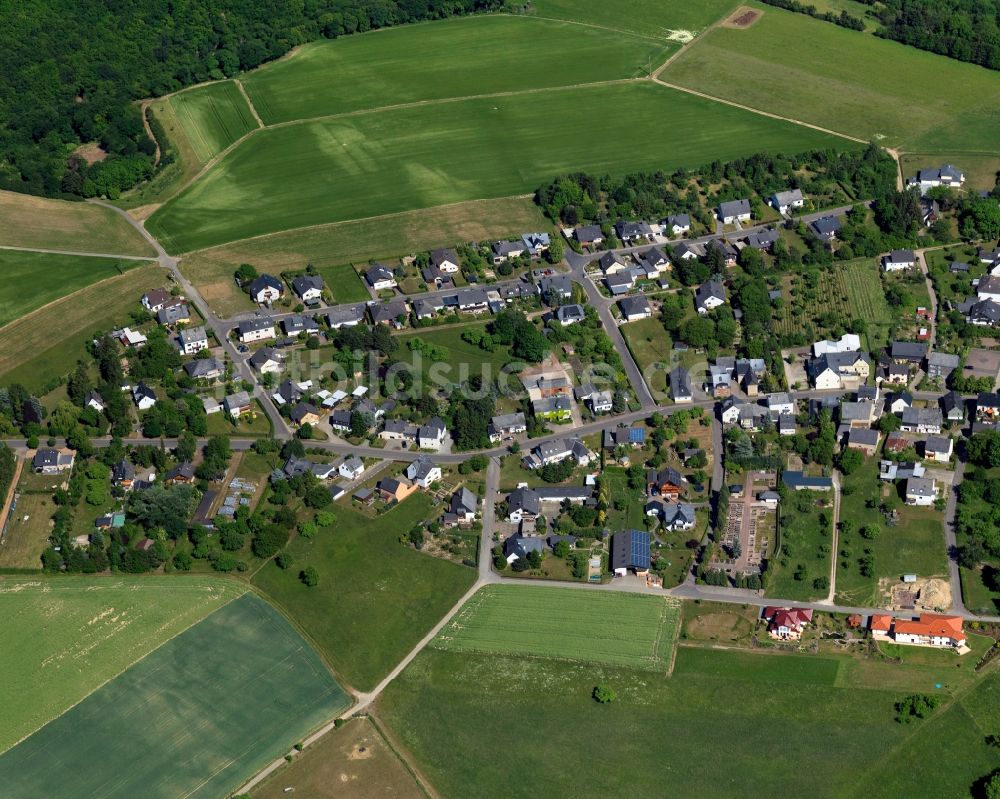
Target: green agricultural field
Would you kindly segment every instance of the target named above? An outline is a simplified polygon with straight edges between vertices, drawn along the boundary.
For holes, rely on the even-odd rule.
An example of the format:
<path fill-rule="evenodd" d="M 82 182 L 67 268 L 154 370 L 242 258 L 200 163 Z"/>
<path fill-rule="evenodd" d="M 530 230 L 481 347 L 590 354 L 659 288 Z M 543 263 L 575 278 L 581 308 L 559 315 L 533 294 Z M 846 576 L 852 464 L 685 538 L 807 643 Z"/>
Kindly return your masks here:
<path fill-rule="evenodd" d="M 474 581 L 474 570 L 420 553 L 399 542 L 399 536 L 431 515 L 431 503 L 425 494 L 417 494 L 374 520 L 340 504 L 334 507 L 337 523 L 311 539 L 297 538 L 287 547 L 294 566 L 285 571 L 269 563 L 254 576 L 253 583 L 285 610 L 305 633 L 311 638 L 342 679 L 360 690 L 370 690 L 458 600 Z M 320 583 L 312 588 L 304 587 L 297 574 L 308 565 L 317 568 Z"/>
<path fill-rule="evenodd" d="M 463 382 L 473 375 L 482 375 L 486 383 L 490 383 L 500 375 L 506 364 L 511 361 L 508 346 L 497 346 L 493 353 L 462 340 L 462 333 L 467 330 L 484 330 L 484 324 L 472 324 L 438 330 L 427 328 L 397 337 L 400 345 L 397 358 L 413 366 L 415 374 L 420 372 L 432 388 Z M 431 358 L 424 352 L 409 351 L 409 343 L 418 338 L 431 348 Z M 515 374 L 511 373 L 508 381 L 511 386 L 519 385 Z"/>
<path fill-rule="evenodd" d="M 245 589 L 237 583 L 210 577 L 182 578 L 114 576 L 110 577 L 36 578 L 0 578 L 0 614 L 4 620 L 4 645 L 0 659 L 4 679 L 0 683 L 0 704 L 4 709 L 4 723 L 0 727 L 0 752 L 5 750 L 46 723 L 176 635 L 242 594 Z"/>
<path fill-rule="evenodd" d="M 66 250 L 117 255 L 150 256 L 155 254 L 153 249 L 127 221 L 113 210 L 90 203 L 64 201 L 32 196 L 0 190 L 0 246 Z"/>
<path fill-rule="evenodd" d="M 855 796 L 860 769 L 875 768 L 904 743 L 912 730 L 895 722 L 893 706 L 899 692 L 854 684 L 835 685 L 843 662 L 835 657 L 740 652 L 680 647 L 671 678 L 620 668 L 537 659 L 426 650 L 379 699 L 378 714 L 415 759 L 418 768 L 444 796 L 511 797 L 580 795 L 585 797 L 618 796 L 627 782 L 629 797 L 695 796 L 738 797 L 753 795 L 838 797 Z M 616 702 L 601 706 L 592 700 L 591 692 L 596 684 L 607 683 L 617 692 Z M 508 750 L 512 741 L 517 741 L 517 768 L 496 753 Z M 708 770 L 691 767 L 704 762 L 707 750 L 719 753 Z M 900 796 L 874 787 L 866 796 Z M 946 668 L 955 671 L 954 656 L 941 657 Z M 965 795 L 951 788 L 934 795 Z M 882 672 L 892 674 L 892 665 L 882 665 Z M 949 747 L 950 757 L 962 757 Z"/>
<path fill-rule="evenodd" d="M 613 4 L 600 0 L 533 0 L 531 6 L 534 13 L 541 17 L 555 18 L 595 25 L 620 31 L 625 30 L 649 36 L 662 37 L 684 31 L 696 33 L 713 23 L 722 19 L 739 4 L 731 0 L 704 0 L 694 3 L 683 0 L 617 0 Z"/>
<path fill-rule="evenodd" d="M 534 230 L 550 230 L 550 224 L 529 198 L 517 197 L 461 203 L 386 216 L 375 221 L 363 220 L 339 223 L 266 236 L 193 253 L 182 260 L 181 269 L 210 304 L 214 311 L 227 315 L 250 307 L 249 299 L 234 283 L 233 274 L 241 263 L 252 263 L 260 270 L 274 274 L 301 269 L 311 262 L 325 279 L 337 302 L 365 301 L 370 296 L 351 263 L 365 264 L 370 260 L 383 260 L 458 242 L 491 240 Z"/>
<path fill-rule="evenodd" d="M 503 655 L 520 655 L 632 667 L 644 670 L 664 672 L 669 671 L 680 609 L 677 602 L 666 598 L 632 594 L 589 591 L 579 592 L 547 587 L 505 585 L 483 587 L 445 627 L 433 644 L 437 649 Z"/>
<path fill-rule="evenodd" d="M 767 595 L 802 601 L 825 599 L 828 594 L 828 584 L 830 575 L 833 515 L 832 496 L 815 492 L 789 492 L 787 499 L 781 503 L 779 510 L 779 550 L 770 558 L 767 576 Z M 826 580 L 827 587 L 816 587 L 815 580 Z"/>
<path fill-rule="evenodd" d="M 847 144 L 838 138 L 645 82 L 466 100 L 448 104 L 446 115 L 436 106 L 418 106 L 268 129 L 252 136 L 228 154 L 203 177 L 161 207 L 147 221 L 147 226 L 169 251 L 186 252 L 267 233 L 475 199 L 503 197 L 531 191 L 555 174 L 575 169 L 615 175 L 634 170 L 699 165 L 715 159 L 725 160 L 758 151 L 783 152 Z M 594 112 L 613 107 L 616 113 Z"/>
<path fill-rule="evenodd" d="M 762 11 L 762 17 L 747 29 L 716 27 L 679 56 L 663 73 L 662 80 L 786 117 L 801 120 L 864 139 L 926 152 L 990 152 L 995 149 L 1000 93 L 1000 75 L 992 71 L 769 6 L 748 2 L 748 6 Z M 919 80 L 899 79 L 919 75 Z"/>
<path fill-rule="evenodd" d="M 243 84 L 266 125 L 396 105 L 572 85 L 645 75 L 660 65 L 675 46 L 667 41 L 619 34 L 614 47 L 609 47 L 607 33 L 595 28 L 522 16 L 473 16 L 425 24 L 400 26 L 303 46 L 292 55 L 248 74 Z M 448 106 L 436 109 L 445 118 L 451 117 Z"/>
<path fill-rule="evenodd" d="M 0 327 L 5 325 L 47 304 L 104 279 L 121 274 L 143 262 L 93 257 L 57 255 L 9 250 L 0 250 L 0 273 L 6 278 L 0 288 Z"/>
<path fill-rule="evenodd" d="M 848 520 L 855 529 L 848 535 L 841 534 L 839 542 L 836 593 L 837 603 L 856 606 L 880 606 L 885 604 L 877 589 L 878 578 L 884 577 L 898 580 L 903 573 L 915 573 L 922 577 L 947 577 L 947 565 L 943 514 L 933 508 L 905 506 L 896 495 L 897 487 L 891 484 L 887 488 L 878 478 L 878 463 L 876 458 L 867 458 L 862 467 L 850 475 L 842 477 L 841 521 Z M 877 508 L 866 508 L 868 498 L 890 502 L 900 509 L 900 522 L 890 527 Z M 865 553 L 865 548 L 870 548 L 874 557 L 874 575 L 867 577 L 861 574 L 858 561 Z M 863 538 L 858 532 L 866 525 L 875 525 L 880 534 L 873 540 Z M 848 558 L 843 555 L 845 549 L 851 554 Z"/>
<path fill-rule="evenodd" d="M 258 127 L 251 110 L 235 81 L 229 80 L 198 87 L 172 95 L 169 99 L 176 119 L 199 161 L 205 163 L 245 134 Z"/>
<path fill-rule="evenodd" d="M 278 612 L 253 594 L 245 594 L 170 641 L 0 758 L 0 780 L 9 796 L 56 796 L 73 799 L 86 797 L 168 799 L 214 799 L 227 795 L 248 777 L 349 705 L 348 697 L 330 675 L 314 651 Z"/>
<path fill-rule="evenodd" d="M 70 372 L 77 360 L 86 356 L 85 343 L 96 333 L 127 322 L 129 312 L 139 308 L 139 299 L 144 292 L 163 285 L 165 281 L 165 272 L 157 265 L 144 265 L 82 289 L 72 296 L 52 303 L 29 316 L 20 318 L 0 330 L 0 377 L 6 383 L 19 382 L 30 390 L 38 390 L 53 379 Z"/>

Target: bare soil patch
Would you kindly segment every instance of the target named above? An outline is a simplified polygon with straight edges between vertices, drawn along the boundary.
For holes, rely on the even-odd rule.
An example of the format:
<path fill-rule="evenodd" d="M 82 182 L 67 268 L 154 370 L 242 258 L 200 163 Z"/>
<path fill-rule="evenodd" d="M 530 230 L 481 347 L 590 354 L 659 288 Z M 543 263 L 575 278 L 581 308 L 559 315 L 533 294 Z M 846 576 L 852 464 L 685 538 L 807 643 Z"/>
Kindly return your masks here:
<path fill-rule="evenodd" d="M 73 154 L 85 160 L 88 166 L 106 159 L 108 154 L 96 141 L 78 146 Z"/>
<path fill-rule="evenodd" d="M 738 29 L 746 29 L 758 21 L 763 12 L 759 10 L 741 6 L 726 20 L 722 24 L 723 27 Z"/>

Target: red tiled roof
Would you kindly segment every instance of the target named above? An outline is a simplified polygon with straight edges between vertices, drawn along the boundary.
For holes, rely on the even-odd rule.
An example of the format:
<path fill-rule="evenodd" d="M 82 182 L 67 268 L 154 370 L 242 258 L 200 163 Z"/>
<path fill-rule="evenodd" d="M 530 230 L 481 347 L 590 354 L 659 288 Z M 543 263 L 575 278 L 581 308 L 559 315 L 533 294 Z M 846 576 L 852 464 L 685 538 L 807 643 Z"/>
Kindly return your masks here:
<path fill-rule="evenodd" d="M 904 634 L 943 637 L 958 641 L 964 641 L 966 636 L 962 629 L 963 621 L 961 617 L 932 614 L 922 614 L 915 620 L 897 620 L 895 624 L 895 632 Z"/>
<path fill-rule="evenodd" d="M 869 627 L 871 631 L 889 632 L 892 626 L 893 621 L 893 617 L 889 615 L 878 614 L 872 616 L 869 623 Z"/>
<path fill-rule="evenodd" d="M 772 630 L 783 627 L 793 630 L 799 631 L 812 620 L 813 613 L 812 609 L 767 607 L 764 611 L 765 618 L 769 620 L 768 629 Z"/>

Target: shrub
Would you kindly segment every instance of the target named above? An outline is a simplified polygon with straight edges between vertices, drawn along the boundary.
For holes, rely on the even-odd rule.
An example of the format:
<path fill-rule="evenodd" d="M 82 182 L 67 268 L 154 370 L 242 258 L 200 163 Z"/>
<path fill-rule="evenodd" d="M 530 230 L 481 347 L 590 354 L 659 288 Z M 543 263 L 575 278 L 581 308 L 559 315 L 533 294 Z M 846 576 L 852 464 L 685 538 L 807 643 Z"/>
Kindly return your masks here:
<path fill-rule="evenodd" d="M 605 684 L 601 684 L 594 687 L 592 694 L 594 700 L 601 704 L 607 704 L 615 701 L 617 697 L 615 691 L 609 686 Z"/>

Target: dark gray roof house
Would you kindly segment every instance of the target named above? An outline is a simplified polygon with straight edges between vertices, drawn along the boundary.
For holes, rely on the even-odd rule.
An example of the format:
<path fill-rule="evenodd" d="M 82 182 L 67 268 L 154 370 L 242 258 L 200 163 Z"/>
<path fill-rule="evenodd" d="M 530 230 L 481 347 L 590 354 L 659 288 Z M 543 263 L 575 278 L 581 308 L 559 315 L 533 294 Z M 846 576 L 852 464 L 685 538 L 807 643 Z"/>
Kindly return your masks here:
<path fill-rule="evenodd" d="M 836 238 L 837 234 L 841 231 L 842 225 L 839 217 L 831 215 L 819 218 L 810 223 L 810 228 L 814 235 L 821 240 L 826 241 L 830 241 Z"/>
<path fill-rule="evenodd" d="M 408 314 L 408 307 L 406 299 L 398 298 L 379 303 L 374 303 L 369 306 L 369 310 L 373 324 L 385 323 L 383 324 L 390 324 L 395 322 L 401 318 L 405 318 Z"/>
<path fill-rule="evenodd" d="M 354 304 L 337 306 L 329 310 L 326 315 L 327 324 L 334 329 L 347 326 L 354 326 L 360 324 L 364 318 L 366 307 L 364 303 L 358 303 Z"/>
<path fill-rule="evenodd" d="M 718 210 L 718 215 L 721 220 L 725 221 L 738 218 L 742 216 L 748 216 L 751 212 L 751 207 L 749 199 L 742 199 L 724 202 L 720 203 Z"/>
<path fill-rule="evenodd" d="M 610 549 L 610 567 L 613 572 L 620 575 L 630 570 L 638 572 L 648 570 L 650 566 L 650 540 L 648 531 L 629 530 L 617 533 L 613 536 Z"/>
<path fill-rule="evenodd" d="M 926 356 L 928 348 L 927 344 L 918 342 L 897 341 L 893 341 L 890 350 L 890 357 L 895 361 L 899 361 L 914 364 L 920 364 Z"/>
<path fill-rule="evenodd" d="M 279 296 L 284 293 L 284 287 L 281 281 L 277 278 L 269 274 L 261 274 L 249 284 L 249 292 L 252 298 L 257 299 L 260 294 L 266 290 L 271 290 L 277 292 Z"/>
<path fill-rule="evenodd" d="M 292 281 L 292 288 L 296 295 L 303 300 L 314 297 L 317 293 L 321 293 L 325 286 L 323 279 L 317 275 L 303 275 L 296 278 Z"/>

